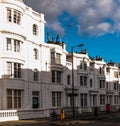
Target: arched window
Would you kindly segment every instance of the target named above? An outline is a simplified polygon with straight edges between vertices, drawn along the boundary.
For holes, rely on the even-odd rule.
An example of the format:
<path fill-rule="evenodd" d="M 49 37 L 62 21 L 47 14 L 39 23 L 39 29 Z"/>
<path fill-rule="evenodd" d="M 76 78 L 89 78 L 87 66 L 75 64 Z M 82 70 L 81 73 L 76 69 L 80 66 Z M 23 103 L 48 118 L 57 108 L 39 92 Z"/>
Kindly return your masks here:
<path fill-rule="evenodd" d="M 37 60 L 38 58 L 38 50 L 36 49 L 35 48 L 33 52 L 34 54 L 34 59 Z"/>
<path fill-rule="evenodd" d="M 35 24 L 33 24 L 33 35 L 38 35 L 38 26 Z"/>

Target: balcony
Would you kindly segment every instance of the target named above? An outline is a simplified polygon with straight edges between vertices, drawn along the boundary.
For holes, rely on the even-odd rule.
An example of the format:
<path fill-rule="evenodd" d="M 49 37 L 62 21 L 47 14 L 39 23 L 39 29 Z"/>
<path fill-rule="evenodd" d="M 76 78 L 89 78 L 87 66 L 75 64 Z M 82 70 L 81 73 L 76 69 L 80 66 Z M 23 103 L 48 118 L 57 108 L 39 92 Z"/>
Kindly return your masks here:
<path fill-rule="evenodd" d="M 72 86 L 68 85 L 70 86 L 65 86 L 65 92 L 68 96 L 72 96 L 73 94 L 72 90 Z M 78 93 L 78 88 L 76 87 L 74 87 L 74 96 L 78 96 L 79 92 Z"/>
<path fill-rule="evenodd" d="M 106 92 L 107 96 L 108 95 L 114 94 L 114 90 L 111 89 L 107 89 Z"/>
<path fill-rule="evenodd" d="M 97 89 L 90 89 L 89 92 L 90 95 L 94 95 L 99 93 L 99 90 Z"/>

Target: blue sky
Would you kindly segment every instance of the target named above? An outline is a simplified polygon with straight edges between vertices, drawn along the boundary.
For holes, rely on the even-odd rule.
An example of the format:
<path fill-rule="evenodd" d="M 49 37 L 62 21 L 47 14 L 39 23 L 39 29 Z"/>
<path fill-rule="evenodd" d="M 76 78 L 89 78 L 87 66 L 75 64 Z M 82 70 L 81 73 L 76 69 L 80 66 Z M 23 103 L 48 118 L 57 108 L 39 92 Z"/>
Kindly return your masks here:
<path fill-rule="evenodd" d="M 70 51 L 71 46 L 75 46 L 81 43 L 85 45 L 84 46 L 83 49 L 87 49 L 89 56 L 90 56 L 94 57 L 99 56 L 103 57 L 106 62 L 110 61 L 111 60 L 117 63 L 120 63 L 120 0 L 24 0 L 24 3 L 31 7 L 36 11 L 40 13 L 44 13 L 45 15 L 46 24 L 45 33 L 50 32 L 51 38 L 54 37 L 54 39 L 58 33 L 60 37 L 60 40 L 65 42 L 67 46 L 67 50 Z"/>

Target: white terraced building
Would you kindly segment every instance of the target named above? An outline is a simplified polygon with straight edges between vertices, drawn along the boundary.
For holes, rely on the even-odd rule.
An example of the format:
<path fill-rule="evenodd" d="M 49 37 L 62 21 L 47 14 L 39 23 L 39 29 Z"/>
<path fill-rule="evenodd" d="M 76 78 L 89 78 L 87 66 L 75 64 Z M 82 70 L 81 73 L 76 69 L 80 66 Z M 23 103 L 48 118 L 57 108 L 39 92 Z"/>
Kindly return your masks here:
<path fill-rule="evenodd" d="M 56 42 L 48 40 L 45 44 L 44 35 L 44 24 L 45 26 L 44 14 L 35 12 L 32 8 L 25 5 L 22 0 L 0 0 L 0 39 L 1 43 L 0 50 L 0 64 L 1 68 L 0 73 L 0 121 L 13 120 L 34 118 L 43 117 L 50 117 L 50 112 L 54 109 L 59 113 L 61 108 L 64 108 L 66 114 L 72 107 L 72 95 L 73 91 L 72 84 L 73 83 L 72 76 L 72 69 L 74 74 L 74 103 L 77 113 L 86 112 L 92 112 L 94 107 L 98 107 L 100 111 L 106 110 L 106 104 L 110 104 L 110 110 L 118 110 L 120 107 L 120 100 L 119 71 L 119 67 L 115 65 L 112 61 L 110 63 L 106 63 L 101 57 L 96 57 L 96 59 L 93 59 L 88 56 L 87 52 L 83 50 L 79 53 L 73 53 L 73 70 L 72 67 L 72 55 L 66 51 L 65 44 L 57 40 Z"/>

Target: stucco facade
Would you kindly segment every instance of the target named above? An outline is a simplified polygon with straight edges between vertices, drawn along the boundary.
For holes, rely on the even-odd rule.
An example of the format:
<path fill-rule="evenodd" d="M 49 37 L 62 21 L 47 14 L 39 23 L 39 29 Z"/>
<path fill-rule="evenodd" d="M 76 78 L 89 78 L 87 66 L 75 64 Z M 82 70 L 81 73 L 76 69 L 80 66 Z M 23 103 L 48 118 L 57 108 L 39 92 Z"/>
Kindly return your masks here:
<path fill-rule="evenodd" d="M 106 110 L 106 104 L 110 104 L 111 108 L 119 109 L 120 100 L 119 89 L 119 67 L 114 64 L 113 62 L 107 63 L 100 57 L 96 57 L 96 60 L 89 57 L 87 52 L 83 50 L 79 53 L 73 53 L 73 70 L 72 67 L 72 55 L 66 51 L 66 45 L 58 40 L 54 41 L 49 40 L 45 44 L 44 35 L 44 29 L 45 25 L 44 14 L 35 12 L 32 8 L 25 5 L 22 0 L 0 0 L 0 11 L 1 13 L 0 18 L 3 20 L 0 20 L 0 40 L 1 44 L 0 49 L 0 64 L 1 68 L 0 73 L 0 110 L 17 110 L 19 114 L 18 115 L 20 119 L 26 118 L 45 117 L 50 116 L 51 110 L 55 109 L 59 111 L 62 108 L 66 109 L 71 109 L 73 104 L 72 97 L 72 69 L 74 74 L 74 97 L 75 107 L 78 113 L 85 112 L 92 112 L 94 107 L 99 107 L 100 111 Z"/>

